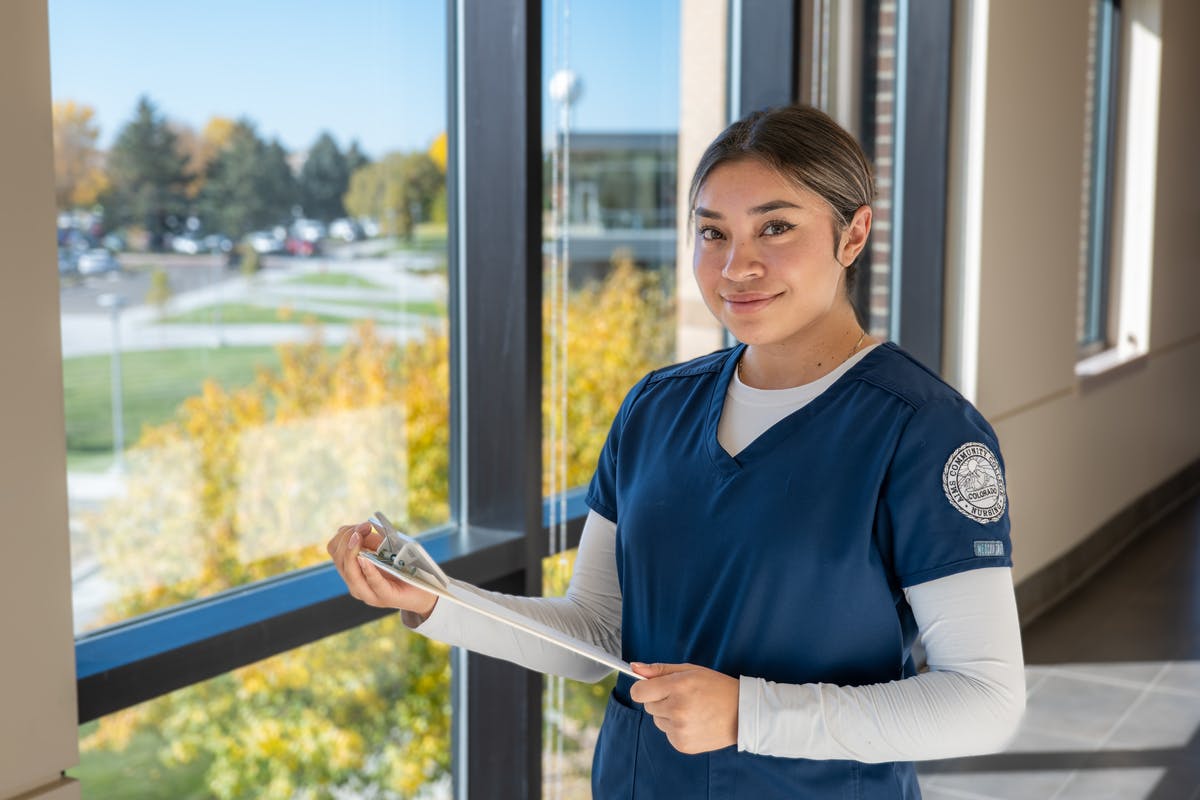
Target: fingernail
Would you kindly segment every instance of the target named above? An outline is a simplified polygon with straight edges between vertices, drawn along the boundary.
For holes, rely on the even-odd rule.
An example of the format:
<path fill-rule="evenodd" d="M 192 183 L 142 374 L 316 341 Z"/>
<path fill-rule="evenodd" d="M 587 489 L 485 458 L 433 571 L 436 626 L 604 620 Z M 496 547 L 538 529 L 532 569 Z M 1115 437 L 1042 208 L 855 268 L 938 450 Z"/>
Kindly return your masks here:
<path fill-rule="evenodd" d="M 352 534 L 349 540 L 349 545 L 352 547 L 357 547 L 361 541 L 359 533 L 356 531 L 352 533 Z"/>

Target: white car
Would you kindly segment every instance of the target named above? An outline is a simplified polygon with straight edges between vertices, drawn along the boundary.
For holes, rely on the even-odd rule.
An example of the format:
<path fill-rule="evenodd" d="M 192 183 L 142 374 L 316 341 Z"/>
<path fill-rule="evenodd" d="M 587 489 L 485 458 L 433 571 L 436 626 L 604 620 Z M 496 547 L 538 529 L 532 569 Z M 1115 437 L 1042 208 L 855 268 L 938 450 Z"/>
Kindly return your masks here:
<path fill-rule="evenodd" d="M 271 231 L 256 231 L 247 235 L 247 239 L 254 250 L 261 254 L 267 254 L 280 253 L 284 252 L 284 240 Z"/>
<path fill-rule="evenodd" d="M 77 271 L 82 275 L 93 275 L 120 271 L 120 265 L 116 258 L 105 248 L 94 248 L 84 251 L 78 258 L 76 265 Z"/>
<path fill-rule="evenodd" d="M 355 241 L 362 236 L 362 231 L 355 221 L 348 218 L 340 218 L 332 221 L 329 226 L 329 235 L 331 238 L 338 239 L 345 242 L 351 242 Z"/>
<path fill-rule="evenodd" d="M 201 253 L 203 249 L 201 242 L 195 238 L 190 236 L 174 236 L 171 241 L 171 247 L 174 252 L 182 254 L 193 255 Z"/>

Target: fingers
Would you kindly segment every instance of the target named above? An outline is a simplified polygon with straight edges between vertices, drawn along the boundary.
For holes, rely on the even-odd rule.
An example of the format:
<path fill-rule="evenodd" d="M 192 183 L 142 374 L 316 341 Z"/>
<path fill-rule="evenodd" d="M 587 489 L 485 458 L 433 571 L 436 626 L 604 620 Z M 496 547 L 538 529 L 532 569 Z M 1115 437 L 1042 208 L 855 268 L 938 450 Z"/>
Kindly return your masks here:
<path fill-rule="evenodd" d="M 384 539 L 369 522 L 340 526 L 325 547 L 351 596 L 370 606 L 382 608 L 402 608 L 426 617 L 432 612 L 437 600 L 436 596 L 392 578 L 359 558 L 359 553 L 364 550 L 376 551 Z"/>
<path fill-rule="evenodd" d="M 656 727 L 665 733 L 672 746 L 684 753 L 705 752 L 736 744 L 739 691 L 738 679 L 709 669 L 690 665 L 657 664 L 653 665 L 633 664 L 636 673 L 647 676 L 630 687 L 630 697 L 643 705 L 644 710 L 653 716 Z"/>
<path fill-rule="evenodd" d="M 327 552 L 330 556 L 336 558 L 348 542 L 349 537 L 353 532 L 358 531 L 361 537 L 368 537 L 364 539 L 372 549 L 376 549 L 382 538 L 376 533 L 373 538 L 366 535 L 372 530 L 369 523 L 365 522 L 352 525 L 344 525 L 339 527 L 336 534 L 330 539 L 326 546 Z M 369 544 L 373 539 L 374 545 Z"/>
<path fill-rule="evenodd" d="M 638 674 L 644 677 L 649 678 L 693 670 L 697 668 L 695 665 L 687 663 L 673 664 L 656 663 L 652 664 L 648 664 L 640 662 L 632 662 L 631 667 Z"/>
<path fill-rule="evenodd" d="M 659 703 L 667 699 L 675 687 L 676 681 L 672 679 L 674 676 L 696 670 L 695 664 L 646 664 L 634 661 L 631 666 L 636 673 L 646 678 L 634 683 L 630 689 L 630 698 L 647 706 L 647 711 L 655 713 L 647 704 Z"/>
<path fill-rule="evenodd" d="M 355 526 L 351 525 L 343 525 L 338 528 L 337 532 L 328 542 L 326 546 L 327 552 L 331 557 L 334 556 L 338 546 L 342 539 L 346 537 Z"/>
<path fill-rule="evenodd" d="M 335 567 L 346 584 L 350 595 L 369 605 L 380 606 L 380 600 L 367 581 L 360 565 L 358 554 L 362 549 L 362 537 L 369 528 L 368 522 L 355 525 L 341 526 L 337 534 L 328 546 Z"/>

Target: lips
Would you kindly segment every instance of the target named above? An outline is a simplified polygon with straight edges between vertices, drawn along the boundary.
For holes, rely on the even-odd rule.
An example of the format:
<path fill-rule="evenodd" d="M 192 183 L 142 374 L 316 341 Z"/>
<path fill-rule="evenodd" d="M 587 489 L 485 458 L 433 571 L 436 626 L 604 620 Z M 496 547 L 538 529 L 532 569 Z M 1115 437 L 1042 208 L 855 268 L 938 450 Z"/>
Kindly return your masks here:
<path fill-rule="evenodd" d="M 734 314 L 753 314 L 768 305 L 779 295 L 763 293 L 745 293 L 721 297 L 727 310 Z"/>

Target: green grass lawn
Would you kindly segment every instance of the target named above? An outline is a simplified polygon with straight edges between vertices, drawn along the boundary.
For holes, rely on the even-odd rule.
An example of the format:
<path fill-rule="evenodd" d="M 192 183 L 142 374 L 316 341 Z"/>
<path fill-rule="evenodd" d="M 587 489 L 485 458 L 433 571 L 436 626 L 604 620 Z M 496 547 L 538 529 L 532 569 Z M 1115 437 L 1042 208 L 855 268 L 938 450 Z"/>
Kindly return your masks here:
<path fill-rule="evenodd" d="M 163 738 L 150 728 L 141 728 L 131 739 L 127 748 L 122 751 L 99 750 L 81 754 L 80 766 L 67 771 L 68 776 L 80 781 L 82 796 L 85 800 L 154 800 L 158 798 L 171 798 L 175 800 L 201 800 L 214 797 L 205 784 L 205 774 L 209 765 L 209 757 L 201 756 L 191 763 L 167 768 L 157 757 L 164 742 Z M 96 723 L 90 723 L 80 728 L 81 736 L 86 735 Z"/>
<path fill-rule="evenodd" d="M 247 385 L 253 382 L 258 366 L 275 368 L 280 361 L 273 347 L 223 347 L 123 353 L 122 358 L 123 410 L 126 447 L 136 442 L 144 425 L 166 422 L 185 398 L 198 394 L 205 378 L 211 377 L 227 388 Z M 110 357 L 103 355 L 63 359 L 68 465 L 72 469 L 103 469 L 108 465 L 113 445 L 110 370 Z"/>
<path fill-rule="evenodd" d="M 199 308 L 166 317 L 161 322 L 167 324 L 216 324 L 216 310 L 220 308 L 220 324 L 262 324 L 301 323 L 311 320 L 333 324 L 345 324 L 353 321 L 354 317 L 295 310 L 281 314 L 281 309 L 242 303 L 227 303 Z"/>
<path fill-rule="evenodd" d="M 415 226 L 411 246 L 422 251 L 437 251 L 444 252 L 447 247 L 448 229 L 446 223 L 430 223 L 420 223 Z"/>
<path fill-rule="evenodd" d="M 426 316 L 445 316 L 447 312 L 445 305 L 435 301 L 364 301 L 341 299 L 329 299 L 323 298 L 320 302 L 330 304 L 352 306 L 374 310 L 404 313 Z"/>
<path fill-rule="evenodd" d="M 354 274 L 331 272 L 329 273 L 310 273 L 294 277 L 284 283 L 289 284 L 344 287 L 371 289 L 383 289 L 384 287 L 370 280 Z"/>

